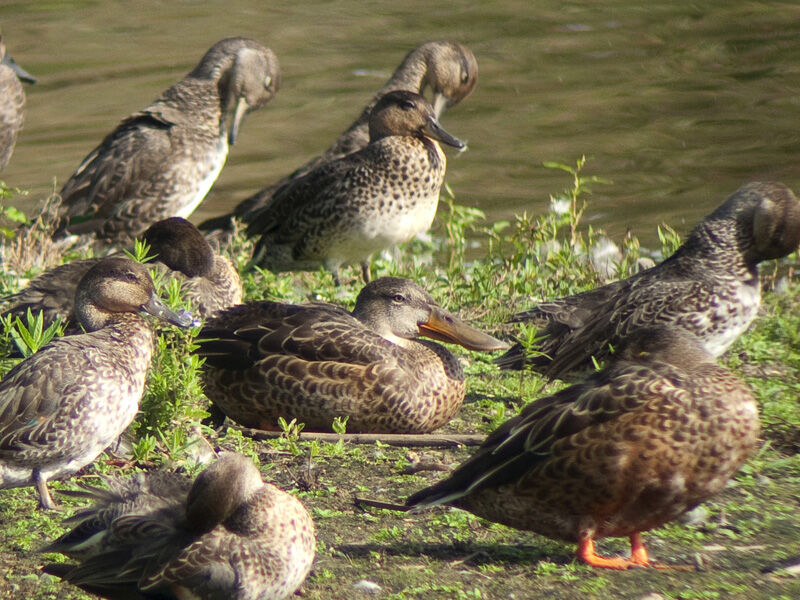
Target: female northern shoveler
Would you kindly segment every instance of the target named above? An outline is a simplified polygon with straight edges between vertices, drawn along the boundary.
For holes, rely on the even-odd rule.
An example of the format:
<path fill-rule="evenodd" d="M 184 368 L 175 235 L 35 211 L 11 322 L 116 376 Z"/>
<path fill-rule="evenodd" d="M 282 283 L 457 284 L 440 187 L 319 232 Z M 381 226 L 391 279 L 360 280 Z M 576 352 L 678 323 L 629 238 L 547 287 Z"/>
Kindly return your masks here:
<path fill-rule="evenodd" d="M 396 90 L 385 95 L 373 109 L 370 118 L 370 144 L 363 149 L 338 160 L 323 163 L 302 177 L 292 180 L 280 189 L 249 225 L 248 234 L 261 236 L 254 249 L 252 263 L 276 271 L 316 269 L 323 266 L 332 272 L 337 283 L 340 265 L 361 261 L 365 280 L 369 280 L 369 257 L 374 252 L 408 240 L 429 228 L 435 215 L 446 166 L 445 156 L 437 141 L 462 149 L 465 145 L 440 127 L 430 104 L 419 94 Z"/>
<path fill-rule="evenodd" d="M 263 482 L 259 471 L 247 457 L 227 452 L 197 477 L 193 483 L 184 476 L 168 472 L 139 473 L 129 480 L 110 480 L 110 489 L 88 488 L 84 491 L 67 493 L 92 499 L 96 503 L 68 519 L 74 528 L 44 550 L 51 552 L 60 552 L 80 561 L 78 565 L 58 564 L 46 565 L 45 571 L 57 575 L 86 590 L 109 597 L 197 598 L 227 600 L 279 600 L 290 596 L 306 578 L 315 555 L 315 535 L 313 521 L 300 501 L 272 485 Z"/>
<path fill-rule="evenodd" d="M 658 565 L 650 562 L 639 533 L 660 526 L 718 493 L 754 450 L 760 429 L 756 402 L 745 384 L 719 366 L 693 335 L 679 328 L 667 329 L 641 329 L 624 342 L 618 357 L 607 369 L 553 395 L 533 402 L 491 434 L 473 457 L 461 465 L 447 479 L 412 495 L 406 503 L 411 506 L 446 504 L 462 508 L 487 519 L 554 538 L 578 543 L 578 557 L 592 566 L 616 569 Z M 632 548 L 631 559 L 598 557 L 594 552 L 593 540 L 613 536 L 629 536 Z"/>
<path fill-rule="evenodd" d="M 189 326 L 191 317 L 173 313 L 157 298 L 151 278 L 144 266 L 125 258 L 109 258 L 92 268 L 79 283 L 75 306 L 76 317 L 87 333 L 56 339 L 7 373 L 0 382 L 0 489 L 35 485 L 43 508 L 54 508 L 46 484 L 49 479 L 67 476 L 90 463 L 123 432 L 136 415 L 154 347 L 153 334 L 147 320 L 137 312 L 144 311 L 180 326 Z"/>
<path fill-rule="evenodd" d="M 205 197 L 225 163 L 229 147 L 234 143 L 245 113 L 261 107 L 275 95 L 281 79 L 278 63 L 273 52 L 255 41 L 244 38 L 228 38 L 213 45 L 197 66 L 183 79 L 168 89 L 150 106 L 129 116 L 89 154 L 61 190 L 62 201 L 57 237 L 73 234 L 92 234 L 107 243 L 127 244 L 158 220 L 173 216 L 188 217 Z"/>
<path fill-rule="evenodd" d="M 200 346 L 197 353 L 206 358 L 203 376 L 207 397 L 230 418 L 246 426 L 275 430 L 278 416 L 305 423 L 307 428 L 329 430 L 335 417 L 348 417 L 347 429 L 353 431 L 425 433 L 446 424 L 460 407 L 467 387 L 458 360 L 441 345 L 417 339 L 420 335 L 482 351 L 503 349 L 507 345 L 471 327 L 437 305 L 430 295 L 410 280 L 386 276 L 369 283 L 359 294 L 352 314 L 339 307 L 325 304 L 291 305 L 272 302 L 255 302 L 231 308 L 215 317 L 198 337 Z"/>
<path fill-rule="evenodd" d="M 608 356 L 610 346 L 615 346 L 627 335 L 639 328 L 658 325 L 682 327 L 698 337 L 706 350 L 714 357 L 720 356 L 748 327 L 757 314 L 760 301 L 760 288 L 757 264 L 765 260 L 783 257 L 795 250 L 800 242 L 800 205 L 791 190 L 779 183 L 747 183 L 695 227 L 684 244 L 665 261 L 630 278 L 572 296 L 542 303 L 513 317 L 514 322 L 529 321 L 541 326 L 541 340 L 534 348 L 536 357 L 525 359 L 521 345 L 517 344 L 496 361 L 502 368 L 521 368 L 526 362 L 551 377 L 564 377 L 572 372 L 593 368 L 592 358 L 602 359 Z"/>

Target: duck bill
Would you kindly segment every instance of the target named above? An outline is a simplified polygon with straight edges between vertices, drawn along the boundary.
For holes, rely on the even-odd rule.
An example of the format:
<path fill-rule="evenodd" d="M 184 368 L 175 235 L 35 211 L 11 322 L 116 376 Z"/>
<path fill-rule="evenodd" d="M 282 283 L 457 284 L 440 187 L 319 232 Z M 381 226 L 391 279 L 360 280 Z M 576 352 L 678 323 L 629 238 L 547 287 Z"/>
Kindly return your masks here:
<path fill-rule="evenodd" d="M 249 106 L 246 99 L 243 97 L 239 97 L 232 120 L 228 137 L 228 142 L 229 146 L 233 146 L 235 143 L 238 136 L 239 129 L 246 113 L 248 112 Z"/>
<path fill-rule="evenodd" d="M 433 100 L 433 110 L 437 120 L 440 119 L 446 108 L 450 107 L 450 102 L 447 96 L 441 92 L 434 94 Z"/>
<path fill-rule="evenodd" d="M 11 68 L 15 73 L 20 80 L 24 82 L 31 83 L 36 83 L 36 79 L 24 69 L 13 60 L 13 59 L 6 55 L 1 62 Z"/>
<path fill-rule="evenodd" d="M 423 130 L 425 135 L 440 142 L 454 147 L 460 150 L 466 147 L 465 143 L 451 135 L 442 128 L 435 119 L 429 117 Z"/>
<path fill-rule="evenodd" d="M 192 314 L 185 311 L 177 313 L 168 308 L 159 297 L 152 293 L 147 304 L 144 305 L 140 308 L 145 312 L 160 319 L 182 328 L 187 328 L 198 325 Z"/>
<path fill-rule="evenodd" d="M 429 319 L 424 323 L 418 325 L 420 335 L 440 341 L 458 344 L 470 350 L 485 351 L 503 350 L 509 348 L 508 344 L 468 325 L 450 313 L 439 307 L 432 307 Z"/>

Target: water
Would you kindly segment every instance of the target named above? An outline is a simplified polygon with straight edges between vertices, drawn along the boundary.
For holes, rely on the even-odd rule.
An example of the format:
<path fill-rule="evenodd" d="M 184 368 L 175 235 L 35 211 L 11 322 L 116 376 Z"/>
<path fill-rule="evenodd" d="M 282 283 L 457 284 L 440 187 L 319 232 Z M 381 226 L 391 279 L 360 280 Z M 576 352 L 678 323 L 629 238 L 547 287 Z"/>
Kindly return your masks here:
<path fill-rule="evenodd" d="M 800 191 L 796 166 L 800 145 L 800 6 L 790 3 L 735 1 L 723 2 L 536 2 L 512 0 L 472 3 L 420 0 L 392 4 L 347 0 L 289 2 L 282 0 L 146 1 L 130 2 L 49 1 L 0 3 L 0 25 L 10 54 L 40 81 L 28 89 L 27 121 L 11 161 L 1 176 L 8 184 L 32 190 L 23 206 L 28 209 L 65 181 L 86 154 L 126 115 L 143 107 L 192 68 L 212 42 L 231 35 L 251 36 L 275 50 L 282 65 L 284 85 L 274 101 L 248 117 L 219 180 L 193 219 L 220 214 L 324 149 L 355 117 L 409 49 L 428 39 L 453 39 L 469 45 L 479 61 L 480 77 L 475 93 L 445 115 L 443 125 L 456 136 L 469 141 L 470 151 L 458 156 L 449 151 L 448 179 L 460 203 L 482 208 L 492 220 L 546 209 L 549 194 L 569 185 L 567 174 L 542 168 L 543 161 L 573 162 L 585 153 L 590 159 L 586 172 L 610 180 L 594 188 L 586 218 L 618 238 L 629 228 L 646 241 L 654 239 L 656 224 L 666 221 L 683 233 L 746 180 L 777 179 Z"/>

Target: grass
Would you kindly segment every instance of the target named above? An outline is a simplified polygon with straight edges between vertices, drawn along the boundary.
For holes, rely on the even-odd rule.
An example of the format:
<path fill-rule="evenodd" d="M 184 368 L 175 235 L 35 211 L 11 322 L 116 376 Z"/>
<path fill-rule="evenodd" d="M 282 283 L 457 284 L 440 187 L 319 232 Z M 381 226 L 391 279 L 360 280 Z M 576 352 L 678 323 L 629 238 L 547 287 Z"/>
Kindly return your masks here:
<path fill-rule="evenodd" d="M 259 461 L 265 477 L 300 497 L 315 518 L 318 539 L 317 560 L 305 586 L 304 599 L 381 597 L 386 599 L 561 598 L 607 598 L 718 599 L 786 599 L 800 597 L 800 580 L 782 568 L 800 562 L 800 403 L 800 285 L 794 272 L 796 256 L 762 269 L 765 288 L 781 291 L 765 294 L 762 315 L 721 361 L 750 384 L 759 401 L 764 427 L 761 448 L 721 494 L 705 504 L 690 523 L 674 523 L 644 535 L 649 550 L 657 561 L 695 564 L 699 569 L 690 573 L 662 571 L 599 572 L 575 561 L 573 546 L 492 523 L 456 509 L 438 508 L 418 514 L 356 508 L 354 495 L 397 501 L 443 476 L 441 472 L 403 473 L 406 466 L 420 458 L 450 466 L 467 458 L 470 450 L 413 449 L 300 441 L 301 424 L 287 419 L 280 438 L 257 444 L 231 427 L 217 433 L 201 425 L 207 406 L 198 377 L 199 361 L 190 353 L 197 331 L 162 331 L 140 414 L 130 431 L 137 468 L 180 468 L 194 473 L 203 448 L 238 450 Z M 375 259 L 372 273 L 403 275 L 417 280 L 442 303 L 493 334 L 535 335 L 505 323 L 510 315 L 538 300 L 568 294 L 599 285 L 609 277 L 607 266 L 593 267 L 593 252 L 604 244 L 602 232 L 580 224 L 588 192 L 602 181 L 585 175 L 583 160 L 573 165 L 553 165 L 571 178 L 568 189 L 552 198 L 552 209 L 543 215 L 520 215 L 508 222 L 486 223 L 480 210 L 460 206 L 452 195 L 443 194 L 437 227 L 430 239 L 417 240 Z M 41 555 L 35 550 L 62 532 L 61 519 L 75 510 L 74 500 L 62 497 L 63 514 L 38 513 L 31 488 L 0 491 L 0 598 L 93 598 L 40 572 L 41 563 L 62 559 L 57 555 Z M 563 384 L 549 383 L 533 374 L 498 372 L 488 355 L 457 350 L 469 375 L 466 405 L 443 431 L 487 433 L 527 403 Z M 261 271 L 244 275 L 246 297 L 296 302 L 329 301 L 351 306 L 361 286 L 356 267 L 343 272 L 344 287 L 336 288 L 327 272 L 276 275 Z M 664 223 L 659 228 L 662 248 L 643 249 L 633 234 L 618 242 L 614 277 L 626 277 L 652 259 L 671 254 L 681 237 Z M 28 259 L 17 271 L 7 262 L 0 284 L 4 293 L 13 292 L 40 268 Z M 52 487 L 72 489 L 81 481 L 96 482 L 99 474 L 121 474 L 102 458 L 79 475 Z M 36 346 L 44 333 L 35 323 L 26 324 L 27 333 L 6 322 L 3 335 Z M 626 540 L 610 539 L 599 542 L 599 551 L 609 554 L 628 552 Z M 233 257 L 241 267 L 248 261 L 247 243 L 241 236 L 234 244 Z M 18 250 L 30 246 L 8 236 L 6 244 Z M 164 289 L 174 304 L 181 301 L 175 289 Z M 0 215 L 24 218 L 6 207 Z M 0 367 L 7 370 L 14 361 L 4 359 Z"/>

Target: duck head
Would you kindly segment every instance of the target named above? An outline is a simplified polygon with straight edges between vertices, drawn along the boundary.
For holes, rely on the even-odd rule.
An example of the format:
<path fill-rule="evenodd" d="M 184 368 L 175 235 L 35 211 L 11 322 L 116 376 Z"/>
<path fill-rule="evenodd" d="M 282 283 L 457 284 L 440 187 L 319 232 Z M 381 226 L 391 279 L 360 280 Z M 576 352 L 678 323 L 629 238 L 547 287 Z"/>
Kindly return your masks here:
<path fill-rule="evenodd" d="M 430 87 L 433 95 L 432 103 L 434 112 L 438 120 L 446 109 L 451 107 L 470 95 L 476 86 L 478 78 L 478 66 L 474 55 L 469 48 L 459 43 L 442 41 L 433 41 L 422 45 L 419 49 L 424 53 L 426 61 L 426 73 L 423 83 L 423 87 Z"/>
<path fill-rule="evenodd" d="M 187 526 L 194 532 L 199 535 L 207 532 L 226 520 L 230 515 L 264 486 L 259 470 L 250 459 L 236 453 L 223 453 L 218 460 L 198 475 L 188 494 L 186 508 Z"/>
<path fill-rule="evenodd" d="M 398 90 L 384 95 L 371 111 L 369 123 L 370 141 L 375 141 L 384 137 L 396 135 L 421 138 L 426 137 L 454 147 L 460 150 L 465 148 L 466 144 L 448 133 L 441 127 L 430 103 L 421 95 L 413 92 Z"/>
<path fill-rule="evenodd" d="M 157 222 L 147 229 L 142 236 L 150 247 L 151 253 L 155 255 L 157 260 L 161 262 L 174 271 L 178 271 L 189 277 L 203 276 L 212 270 L 215 262 L 214 252 L 205 238 L 193 224 L 181 217 L 171 217 Z"/>
<path fill-rule="evenodd" d="M 145 266 L 127 258 L 113 257 L 104 260 L 90 269 L 78 283 L 75 301 L 75 314 L 79 321 L 87 331 L 96 331 L 115 319 L 117 314 L 132 312 L 145 312 L 180 327 L 190 327 L 193 323 L 192 315 L 178 314 L 168 308 L 156 294 L 155 287 Z"/>
<path fill-rule="evenodd" d="M 20 66 L 7 54 L 5 45 L 1 35 L 0 37 L 0 64 L 6 65 L 8 67 L 14 72 L 20 81 L 28 83 L 36 83 L 36 79 L 24 69 Z"/>
<path fill-rule="evenodd" d="M 195 77 L 216 80 L 222 105 L 222 119 L 230 118 L 230 123 L 226 130 L 229 144 L 234 145 L 240 126 L 246 113 L 259 108 L 272 99 L 277 92 L 280 85 L 280 69 L 276 55 L 268 48 L 251 39 L 238 37 L 223 39 L 210 48 L 190 75 Z"/>
<path fill-rule="evenodd" d="M 397 277 L 382 277 L 371 282 L 364 287 L 357 298 L 352 315 L 377 333 L 393 342 L 403 346 L 416 337 L 423 336 L 440 341 L 458 344 L 470 350 L 489 351 L 507 349 L 507 344 L 466 324 L 460 319 L 437 304 L 427 292 L 410 280 Z"/>

